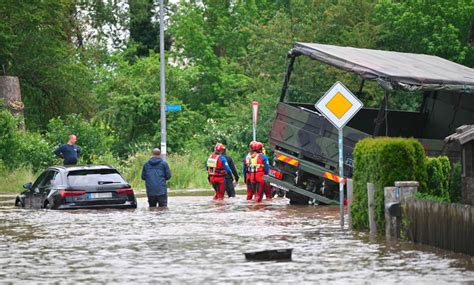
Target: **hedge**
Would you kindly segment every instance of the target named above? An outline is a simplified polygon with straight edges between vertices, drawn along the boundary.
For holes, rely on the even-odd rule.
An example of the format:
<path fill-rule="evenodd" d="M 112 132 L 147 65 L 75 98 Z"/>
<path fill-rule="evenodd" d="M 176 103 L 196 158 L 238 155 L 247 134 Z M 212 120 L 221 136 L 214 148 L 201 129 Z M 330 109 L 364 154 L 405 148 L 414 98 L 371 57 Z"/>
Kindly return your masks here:
<path fill-rule="evenodd" d="M 385 224 L 384 217 L 384 192 L 383 187 L 393 185 L 395 181 L 420 181 L 420 191 L 426 191 L 427 187 L 427 177 L 425 165 L 425 154 L 422 145 L 416 139 L 396 138 L 387 138 L 368 138 L 360 141 L 356 144 L 353 155 L 354 159 L 354 171 L 353 178 L 354 182 L 353 197 L 353 203 L 351 209 L 354 229 L 363 230 L 369 228 L 368 222 L 367 183 L 369 182 L 374 183 L 376 188 L 375 197 L 376 222 L 379 229 L 384 229 Z"/>
<path fill-rule="evenodd" d="M 461 179 L 462 167 L 460 163 L 454 163 L 452 166 L 451 176 L 450 179 L 449 194 L 449 198 L 450 202 L 454 203 L 458 203 L 462 201 Z"/>
<path fill-rule="evenodd" d="M 438 157 L 427 157 L 425 162 L 428 179 L 427 182 L 427 188 L 418 192 L 436 197 L 444 201 L 450 201 L 449 184 L 451 168 L 450 162 L 448 157 L 444 156 L 440 156 Z"/>

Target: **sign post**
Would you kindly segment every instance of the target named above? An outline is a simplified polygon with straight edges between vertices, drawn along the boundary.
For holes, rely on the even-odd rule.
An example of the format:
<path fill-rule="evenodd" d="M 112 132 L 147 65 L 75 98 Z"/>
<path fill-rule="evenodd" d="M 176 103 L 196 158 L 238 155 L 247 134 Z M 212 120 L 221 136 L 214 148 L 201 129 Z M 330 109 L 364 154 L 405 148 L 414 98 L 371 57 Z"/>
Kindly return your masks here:
<path fill-rule="evenodd" d="M 253 141 L 256 141 L 256 129 L 257 125 L 258 111 L 258 103 L 257 101 L 253 101 L 252 103 L 252 107 L 253 123 Z"/>
<path fill-rule="evenodd" d="M 348 89 L 340 82 L 336 82 L 315 105 L 316 109 L 320 111 L 338 130 L 339 167 L 339 184 L 340 206 L 340 223 L 342 228 L 344 225 L 344 183 L 345 183 L 343 167 L 344 167 L 343 148 L 343 128 L 363 106 L 362 102 Z"/>

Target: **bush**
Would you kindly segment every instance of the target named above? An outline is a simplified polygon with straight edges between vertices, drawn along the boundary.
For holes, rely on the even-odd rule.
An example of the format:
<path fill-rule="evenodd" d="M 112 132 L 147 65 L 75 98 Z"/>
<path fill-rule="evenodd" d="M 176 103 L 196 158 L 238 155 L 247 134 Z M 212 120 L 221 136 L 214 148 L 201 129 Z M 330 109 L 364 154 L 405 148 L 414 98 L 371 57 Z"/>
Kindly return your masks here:
<path fill-rule="evenodd" d="M 46 140 L 43 136 L 38 133 L 31 132 L 27 132 L 21 134 L 22 139 L 19 145 L 22 155 L 21 162 L 22 166 L 27 167 L 31 167 L 34 172 L 44 169 L 52 165 L 57 164 L 63 164 L 59 159 L 57 159 L 53 153 L 54 148 Z"/>
<path fill-rule="evenodd" d="M 462 167 L 460 163 L 457 163 L 453 164 L 450 178 L 449 191 L 449 200 L 454 203 L 458 203 L 461 202 L 462 198 L 461 179 Z"/>
<path fill-rule="evenodd" d="M 425 162 L 428 180 L 427 181 L 427 188 L 420 192 L 431 196 L 436 197 L 444 201 L 450 201 L 449 192 L 449 181 L 451 168 L 450 163 L 448 157 L 444 156 L 438 157 L 428 157 Z"/>
<path fill-rule="evenodd" d="M 21 139 L 20 131 L 18 129 L 18 120 L 11 114 L 8 111 L 4 110 L 0 112 L 0 160 L 2 160 L 5 166 L 10 169 L 17 167 L 21 164 L 21 149 L 20 145 Z"/>
<path fill-rule="evenodd" d="M 358 142 L 355 147 L 354 152 L 354 187 L 352 212 L 353 218 L 353 225 L 355 229 L 368 229 L 367 182 L 374 183 L 376 188 L 375 199 L 376 222 L 379 229 L 384 229 L 384 187 L 389 186 L 393 186 L 395 181 L 420 181 L 420 189 L 426 189 L 425 153 L 422 146 L 416 139 L 392 138 L 368 138 Z"/>

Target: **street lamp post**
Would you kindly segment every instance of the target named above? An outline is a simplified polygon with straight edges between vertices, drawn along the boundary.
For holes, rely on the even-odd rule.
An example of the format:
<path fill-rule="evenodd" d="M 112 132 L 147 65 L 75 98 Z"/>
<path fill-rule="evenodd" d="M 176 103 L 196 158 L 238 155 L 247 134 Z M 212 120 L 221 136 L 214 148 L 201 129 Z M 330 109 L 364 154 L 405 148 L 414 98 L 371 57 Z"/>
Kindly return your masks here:
<path fill-rule="evenodd" d="M 162 159 L 166 161 L 167 152 L 166 147 L 167 149 L 166 138 L 166 107 L 165 84 L 165 66 L 164 43 L 164 9 L 163 0 L 160 0 L 160 109 L 161 131 L 161 155 Z"/>

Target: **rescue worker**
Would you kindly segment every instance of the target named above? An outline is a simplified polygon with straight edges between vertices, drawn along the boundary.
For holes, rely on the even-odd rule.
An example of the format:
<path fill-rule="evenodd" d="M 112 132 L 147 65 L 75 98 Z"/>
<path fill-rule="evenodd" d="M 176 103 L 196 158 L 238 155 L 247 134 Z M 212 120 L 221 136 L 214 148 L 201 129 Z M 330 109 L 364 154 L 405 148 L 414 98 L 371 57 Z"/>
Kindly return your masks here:
<path fill-rule="evenodd" d="M 264 192 L 265 194 L 266 200 L 271 200 L 273 195 L 271 189 L 270 183 L 265 182 L 264 188 Z M 261 145 L 261 147 L 257 152 L 261 153 L 266 156 L 266 151 L 262 143 L 260 143 Z"/>
<path fill-rule="evenodd" d="M 230 199 L 230 197 L 234 197 L 236 196 L 234 184 L 237 184 L 239 180 L 239 177 L 234 163 L 232 158 L 226 153 L 226 149 L 224 149 L 223 155 L 225 158 L 228 164 L 230 169 L 231 169 L 232 175 L 226 175 L 225 180 L 225 191 Z"/>
<path fill-rule="evenodd" d="M 255 141 L 251 141 L 249 144 L 249 151 L 243 160 L 243 169 L 244 183 L 245 181 L 247 191 L 247 195 L 246 200 L 252 200 L 254 193 L 253 185 L 252 184 L 250 175 L 246 175 L 247 172 L 249 172 L 251 156 L 254 151 L 254 147 Z"/>
<path fill-rule="evenodd" d="M 213 187 L 215 191 L 215 196 L 214 194 L 213 200 L 223 200 L 225 191 L 225 177 L 228 175 L 232 175 L 231 170 L 225 157 L 223 154 L 225 147 L 222 143 L 217 143 L 214 148 L 215 152 L 208 157 L 207 163 L 208 175 L 208 179 L 210 183 Z"/>
<path fill-rule="evenodd" d="M 251 151 L 249 156 L 247 156 L 244 163 L 244 176 L 247 183 L 247 200 L 251 200 L 253 195 L 255 195 L 255 202 L 261 202 L 265 185 L 263 178 L 263 175 L 268 174 L 269 169 L 268 158 L 258 150 L 262 150 L 263 144 L 259 142 L 254 142 L 250 144 Z"/>

